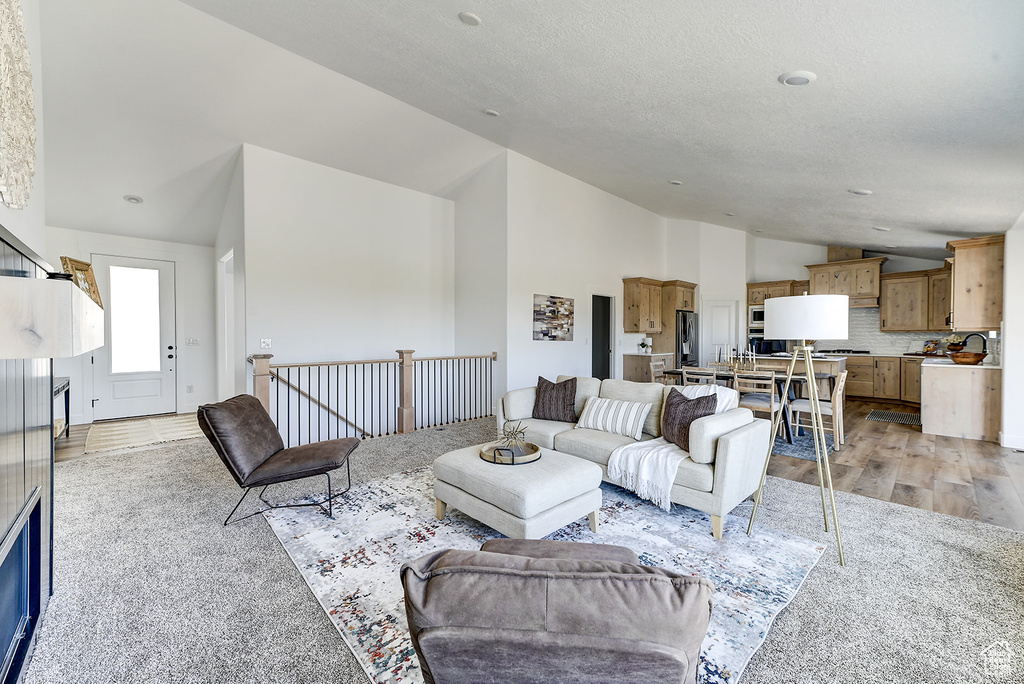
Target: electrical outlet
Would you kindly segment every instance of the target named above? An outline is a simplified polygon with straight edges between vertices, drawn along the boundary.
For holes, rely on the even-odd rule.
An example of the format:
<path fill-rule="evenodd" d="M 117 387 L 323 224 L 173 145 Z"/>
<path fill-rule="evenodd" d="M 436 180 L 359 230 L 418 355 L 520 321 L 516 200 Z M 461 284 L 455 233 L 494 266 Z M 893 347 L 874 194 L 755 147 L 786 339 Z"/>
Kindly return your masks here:
<path fill-rule="evenodd" d="M 186 345 L 189 346 L 199 346 L 200 342 L 199 343 L 199 338 L 196 337 L 186 338 Z"/>
<path fill-rule="evenodd" d="M 186 388 L 186 392 L 189 393 L 193 393 L 194 391 L 194 386 L 192 385 L 187 385 Z"/>
<path fill-rule="evenodd" d="M 271 339 L 269 338 L 261 338 L 260 345 L 262 349 L 272 349 Z"/>

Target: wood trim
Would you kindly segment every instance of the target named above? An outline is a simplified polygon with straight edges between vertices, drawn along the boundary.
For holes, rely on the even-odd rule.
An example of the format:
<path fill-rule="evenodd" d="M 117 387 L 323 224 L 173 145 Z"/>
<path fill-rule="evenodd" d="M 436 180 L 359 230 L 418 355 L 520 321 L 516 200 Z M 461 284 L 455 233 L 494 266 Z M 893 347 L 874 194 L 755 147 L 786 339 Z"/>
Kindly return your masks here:
<path fill-rule="evenodd" d="M 679 280 L 662 281 L 660 286 L 665 287 L 672 286 L 688 288 L 696 288 L 699 286 L 695 283 L 692 283 L 687 281 Z"/>
<path fill-rule="evenodd" d="M 884 280 L 902 278 L 926 277 L 937 274 L 945 273 L 951 271 L 951 264 L 950 266 L 931 269 L 911 271 L 883 273 L 879 277 Z"/>
<path fill-rule="evenodd" d="M 663 285 L 663 281 L 653 279 L 645 277 L 631 277 L 629 278 L 623 278 L 622 280 L 624 284 L 630 284 L 637 283 L 661 287 Z"/>
<path fill-rule="evenodd" d="M 859 260 L 863 258 L 863 249 L 859 248 L 834 245 L 827 245 L 827 261 L 832 262 L 855 260 Z"/>
<path fill-rule="evenodd" d="M 960 249 L 1001 244 L 1005 244 L 1005 235 L 1000 234 L 998 235 L 987 236 L 951 241 L 947 242 L 946 249 L 955 252 L 956 249 Z"/>
<path fill-rule="evenodd" d="M 872 258 L 858 259 L 823 263 L 819 264 L 805 265 L 805 268 L 810 269 L 833 268 L 837 266 L 864 264 L 875 262 L 880 265 L 889 259 L 887 257 L 876 257 Z"/>

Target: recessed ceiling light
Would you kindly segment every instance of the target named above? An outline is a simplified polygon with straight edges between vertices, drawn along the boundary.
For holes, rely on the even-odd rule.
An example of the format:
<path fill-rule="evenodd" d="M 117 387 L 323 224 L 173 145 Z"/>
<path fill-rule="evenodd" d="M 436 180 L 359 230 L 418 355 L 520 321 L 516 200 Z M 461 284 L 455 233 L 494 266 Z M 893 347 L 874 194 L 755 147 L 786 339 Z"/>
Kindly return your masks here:
<path fill-rule="evenodd" d="M 873 194 L 873 191 L 864 189 L 849 189 L 848 191 L 849 193 L 861 196 L 867 196 Z"/>
<path fill-rule="evenodd" d="M 762 233 L 764 232 L 763 229 L 756 229 L 755 232 L 758 233 Z"/>
<path fill-rule="evenodd" d="M 684 183 L 680 180 L 671 180 L 667 182 L 671 185 L 676 186 L 680 186 Z"/>
<path fill-rule="evenodd" d="M 885 245 L 885 248 L 888 249 L 895 249 L 898 247 L 895 245 Z"/>
<path fill-rule="evenodd" d="M 879 226 L 873 226 L 874 230 L 883 232 L 887 232 L 891 231 L 891 228 Z"/>
<path fill-rule="evenodd" d="M 733 217 L 736 215 L 733 213 L 724 213 L 724 215 L 729 217 Z"/>
<path fill-rule="evenodd" d="M 499 117 L 500 113 L 497 111 L 493 109 L 484 109 L 483 112 L 486 115 L 492 117 Z"/>
<path fill-rule="evenodd" d="M 140 196 L 128 194 L 123 197 L 125 201 L 131 204 L 140 204 L 144 201 Z"/>
<path fill-rule="evenodd" d="M 461 12 L 458 16 L 461 21 L 466 24 L 470 26 L 478 26 L 482 23 L 480 17 L 472 13 L 468 12 Z"/>
<path fill-rule="evenodd" d="M 816 74 L 808 71 L 792 71 L 783 74 L 778 77 L 779 82 L 788 86 L 804 86 L 816 80 Z"/>

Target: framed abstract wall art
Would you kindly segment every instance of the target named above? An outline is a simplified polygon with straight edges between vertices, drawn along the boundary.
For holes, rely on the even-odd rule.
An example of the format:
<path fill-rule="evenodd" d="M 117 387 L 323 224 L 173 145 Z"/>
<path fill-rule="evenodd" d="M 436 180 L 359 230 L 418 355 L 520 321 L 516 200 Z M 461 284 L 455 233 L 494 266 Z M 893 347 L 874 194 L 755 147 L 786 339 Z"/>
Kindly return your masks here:
<path fill-rule="evenodd" d="M 574 300 L 571 298 L 548 295 L 534 294 L 533 339 L 545 341 L 573 341 L 574 313 Z"/>

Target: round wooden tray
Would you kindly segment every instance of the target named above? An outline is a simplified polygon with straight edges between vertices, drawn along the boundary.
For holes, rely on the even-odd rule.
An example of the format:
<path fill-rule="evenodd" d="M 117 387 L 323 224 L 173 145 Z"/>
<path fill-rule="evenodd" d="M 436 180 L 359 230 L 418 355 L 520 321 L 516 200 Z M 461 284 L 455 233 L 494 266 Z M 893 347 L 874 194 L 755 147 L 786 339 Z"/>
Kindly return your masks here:
<path fill-rule="evenodd" d="M 484 444 L 480 449 L 480 457 L 487 462 L 502 465 L 520 465 L 533 462 L 539 459 L 542 455 L 539 447 L 531 443 L 525 443 L 525 451 L 518 447 L 514 450 L 501 446 L 499 442 Z"/>

